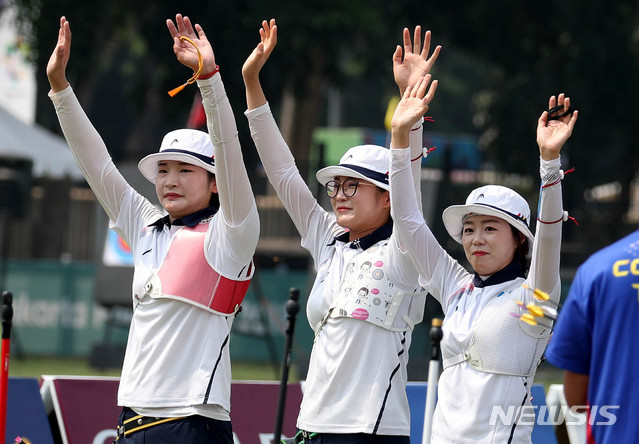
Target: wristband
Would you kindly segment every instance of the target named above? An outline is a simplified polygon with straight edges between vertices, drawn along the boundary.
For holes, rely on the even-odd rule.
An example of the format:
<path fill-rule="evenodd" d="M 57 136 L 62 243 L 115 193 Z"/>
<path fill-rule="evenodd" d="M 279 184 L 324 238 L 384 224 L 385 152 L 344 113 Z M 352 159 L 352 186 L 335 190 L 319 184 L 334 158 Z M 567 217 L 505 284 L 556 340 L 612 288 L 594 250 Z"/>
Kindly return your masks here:
<path fill-rule="evenodd" d="M 207 74 L 201 75 L 197 77 L 197 80 L 203 80 L 208 79 L 215 75 L 215 74 L 219 72 L 220 68 L 219 65 L 216 65 L 215 69 L 211 72 Z"/>

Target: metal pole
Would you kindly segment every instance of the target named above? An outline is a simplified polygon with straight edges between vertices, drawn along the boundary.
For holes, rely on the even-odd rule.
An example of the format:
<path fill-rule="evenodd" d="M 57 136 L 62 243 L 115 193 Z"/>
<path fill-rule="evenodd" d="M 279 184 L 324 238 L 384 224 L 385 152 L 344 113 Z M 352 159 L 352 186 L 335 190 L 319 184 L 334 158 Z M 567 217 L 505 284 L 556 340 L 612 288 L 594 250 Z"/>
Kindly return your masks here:
<path fill-rule="evenodd" d="M 278 406 L 273 443 L 279 444 L 281 438 L 284 410 L 285 406 L 289 371 L 292 345 L 295 326 L 295 322 L 296 316 L 299 311 L 299 290 L 296 288 L 291 288 L 289 292 L 289 299 L 286 304 L 287 320 L 285 333 L 286 337 L 284 353 L 282 364 L 280 387 L 278 399 Z"/>
<path fill-rule="evenodd" d="M 13 313 L 12 302 L 12 293 L 5 291 L 2 294 L 3 303 L 2 310 L 2 335 L 0 381 L 0 439 L 3 444 L 5 442 L 7 410 L 8 388 L 8 377 L 9 365 L 10 343 L 11 329 Z"/>
<path fill-rule="evenodd" d="M 423 433 L 422 438 L 422 444 L 430 444 L 432 427 L 432 422 L 435 405 L 437 390 L 437 386 L 439 375 L 440 357 L 441 353 L 440 348 L 440 343 L 443 336 L 442 325 L 442 320 L 435 317 L 432 321 L 429 335 L 431 342 L 431 357 L 429 365 L 428 381 L 425 405 Z"/>

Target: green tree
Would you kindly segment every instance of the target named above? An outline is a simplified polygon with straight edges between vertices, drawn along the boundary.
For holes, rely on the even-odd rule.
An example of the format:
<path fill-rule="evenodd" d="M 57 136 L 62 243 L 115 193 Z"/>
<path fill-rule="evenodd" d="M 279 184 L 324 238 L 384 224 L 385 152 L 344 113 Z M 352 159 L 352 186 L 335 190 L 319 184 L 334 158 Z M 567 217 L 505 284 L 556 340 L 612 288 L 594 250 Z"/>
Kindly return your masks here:
<path fill-rule="evenodd" d="M 262 19 L 277 17 L 282 41 L 266 72 L 269 97 L 279 112 L 282 130 L 301 165 L 306 166 L 312 131 L 320 122 L 324 96 L 328 85 L 340 85 L 349 77 L 370 73 L 383 76 L 392 87 L 390 56 L 401 35 L 401 28 L 393 25 L 399 21 L 399 12 L 382 8 L 383 2 L 348 1 L 310 2 L 242 1 L 209 3 L 185 8 L 181 11 L 201 23 L 212 41 L 237 115 L 246 107 L 240 73 L 241 64 L 258 41 L 258 28 Z M 78 0 L 61 0 L 57 2 L 36 2 L 29 0 L 17 0 L 21 21 L 33 29 L 33 45 L 40 50 L 35 56 L 39 74 L 43 72 L 57 33 L 58 17 L 65 14 L 71 23 L 74 39 L 68 72 L 70 81 L 89 115 L 102 134 L 116 159 L 135 159 L 154 150 L 161 135 L 167 130 L 185 124 L 192 101 L 193 88 L 169 100 L 166 91 L 184 82 L 189 75 L 174 59 L 164 22 L 176 13 L 174 2 L 162 1 L 137 3 L 133 15 L 128 1 L 86 3 Z M 39 94 L 38 120 L 50 128 L 56 128 L 55 117 L 45 95 Z M 41 91 L 49 90 L 44 75 L 39 75 L 38 81 Z"/>
<path fill-rule="evenodd" d="M 582 223 L 578 229 L 569 223 L 565 232 L 567 238 L 587 242 L 592 250 L 636 228 L 636 224 L 624 224 L 624 214 L 628 208 L 630 184 L 639 166 L 639 151 L 634 148 L 639 139 L 638 110 L 630 104 L 639 93 L 639 87 L 635 79 L 639 61 L 637 31 L 639 24 L 639 3 L 627 0 L 614 3 L 597 0 L 583 3 L 575 0 L 558 2 L 543 0 L 532 3 L 510 2 L 475 2 L 453 13 L 448 1 L 438 4 L 440 14 L 449 22 L 444 26 L 452 46 L 461 48 L 491 66 L 485 87 L 476 93 L 473 102 L 475 118 L 484 143 L 485 156 L 500 170 L 536 174 L 536 164 L 530 161 L 530 153 L 533 149 L 535 121 L 549 95 L 564 92 L 572 97 L 580 113 L 579 121 L 565 153 L 566 168 L 574 166 L 577 171 L 563 182 L 565 206 Z M 591 187 L 618 180 L 624 191 L 614 203 L 600 204 L 584 202 L 584 191 Z"/>
<path fill-rule="evenodd" d="M 477 1 L 472 3 L 344 0 L 308 1 L 243 0 L 194 4 L 179 8 L 168 0 L 132 3 L 119 0 L 103 2 L 16 0 L 22 22 L 31 26 L 39 75 L 40 92 L 48 90 L 43 70 L 56 37 L 59 16 L 65 14 L 71 21 L 75 41 L 68 75 L 86 110 L 109 145 L 115 159 L 135 160 L 155 150 L 163 133 L 185 124 L 194 97 L 193 86 L 171 100 L 165 92 L 184 82 L 191 75 L 175 62 L 164 21 L 180 11 L 202 23 L 214 47 L 237 118 L 247 161 L 257 162 L 241 112 L 246 108 L 240 71 L 243 61 L 257 43 L 260 20 L 276 17 L 281 41 L 263 73 L 263 84 L 284 133 L 302 170 L 306 169 L 313 128 L 325 122 L 327 90 L 342 91 L 345 124 L 359 126 L 382 123 L 388 97 L 396 93 L 392 78 L 390 58 L 396 44 L 400 43 L 401 29 L 419 24 L 433 31 L 434 41 L 445 46 L 434 72 L 441 85 L 432 109 L 438 130 L 477 133 L 486 165 L 501 171 L 535 175 L 537 166 L 530 156 L 535 150 L 535 121 L 552 93 L 566 92 L 580 111 L 580 121 L 565 153 L 566 167 L 575 166 L 577 171 L 564 182 L 566 207 L 582 223 L 579 228 L 566 224 L 566 238 L 591 242 L 592 250 L 633 228 L 621 221 L 628 204 L 629 184 L 637 172 L 639 152 L 633 147 L 638 138 L 637 109 L 630 104 L 639 91 L 634 78 L 639 61 L 638 2 L 627 0 L 616 2 L 566 0 L 560 3 L 543 0 L 534 3 Z M 611 204 L 583 202 L 584 189 L 615 180 L 622 182 L 623 196 Z M 39 93 L 38 122 L 54 129 L 58 127 L 46 94 Z"/>

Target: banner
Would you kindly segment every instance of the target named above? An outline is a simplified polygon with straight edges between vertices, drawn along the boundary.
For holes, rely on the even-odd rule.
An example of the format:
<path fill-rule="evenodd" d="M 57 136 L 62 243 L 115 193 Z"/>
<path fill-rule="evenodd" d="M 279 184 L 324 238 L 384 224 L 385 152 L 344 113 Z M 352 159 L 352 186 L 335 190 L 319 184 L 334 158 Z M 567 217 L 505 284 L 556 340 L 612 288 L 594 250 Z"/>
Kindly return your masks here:
<path fill-rule="evenodd" d="M 428 384 L 424 382 L 409 382 L 407 385 L 407 392 L 410 409 L 411 419 L 411 432 L 410 437 L 411 443 L 421 443 L 424 423 L 424 418 L 426 393 Z M 557 444 L 557 440 L 554 427 L 551 421 L 545 421 L 546 417 L 539 420 L 535 421 L 531 438 L 533 443 L 538 444 Z M 539 412 L 545 408 L 546 404 L 546 398 L 543 384 L 533 384 L 531 389 L 532 405 L 534 414 L 539 418 Z"/>
<path fill-rule="evenodd" d="M 5 442 L 13 443 L 16 437 L 20 436 L 26 442 L 30 442 L 36 444 L 54 444 L 53 438 L 41 396 L 38 381 L 34 378 L 23 378 L 9 377 L 7 413 L 6 432 Z"/>
<path fill-rule="evenodd" d="M 60 433 L 60 438 L 63 444 L 111 444 L 115 438 L 118 416 L 121 410 L 117 405 L 118 378 L 51 376 L 43 376 L 42 397 L 48 413 L 55 412 Z M 232 383 L 231 400 L 232 409 L 231 416 L 235 444 L 270 444 L 275 426 L 279 389 L 279 382 L 250 382 L 236 381 Z M 300 383 L 290 383 L 287 390 L 287 400 L 282 430 L 283 435 L 291 437 L 295 434 L 295 424 L 302 396 Z"/>

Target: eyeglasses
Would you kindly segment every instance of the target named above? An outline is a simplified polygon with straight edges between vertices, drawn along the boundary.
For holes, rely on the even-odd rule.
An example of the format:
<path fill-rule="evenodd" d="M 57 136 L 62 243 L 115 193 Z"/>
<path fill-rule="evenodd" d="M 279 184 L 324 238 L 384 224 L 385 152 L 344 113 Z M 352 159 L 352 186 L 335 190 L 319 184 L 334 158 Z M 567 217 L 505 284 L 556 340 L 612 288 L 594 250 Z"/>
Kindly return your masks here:
<path fill-rule="evenodd" d="M 325 184 L 327 196 L 331 198 L 335 198 L 339 192 L 341 187 L 343 193 L 345 197 L 353 197 L 357 190 L 358 186 L 377 186 L 371 183 L 359 182 L 353 179 L 347 179 L 341 184 L 334 180 L 329 181 Z"/>

